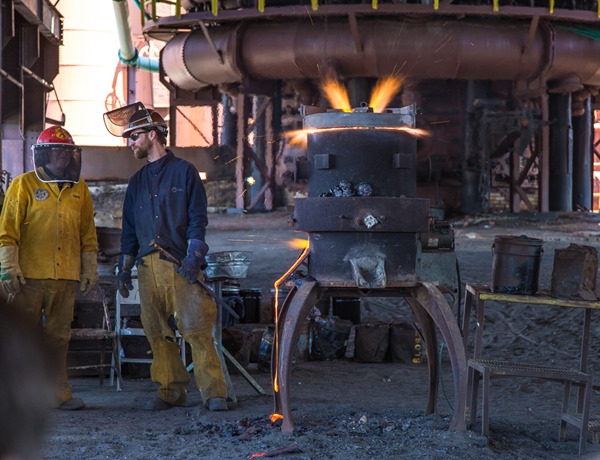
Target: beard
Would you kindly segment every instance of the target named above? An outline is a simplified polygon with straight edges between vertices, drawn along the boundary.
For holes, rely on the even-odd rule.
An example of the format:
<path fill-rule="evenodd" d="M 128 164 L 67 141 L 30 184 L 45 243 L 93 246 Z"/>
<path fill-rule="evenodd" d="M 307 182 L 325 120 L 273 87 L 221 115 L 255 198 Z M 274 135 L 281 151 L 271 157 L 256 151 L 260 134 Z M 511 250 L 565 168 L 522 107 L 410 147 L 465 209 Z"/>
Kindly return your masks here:
<path fill-rule="evenodd" d="M 136 159 L 142 159 L 147 158 L 148 154 L 147 150 L 145 149 L 136 148 L 133 152 Z"/>

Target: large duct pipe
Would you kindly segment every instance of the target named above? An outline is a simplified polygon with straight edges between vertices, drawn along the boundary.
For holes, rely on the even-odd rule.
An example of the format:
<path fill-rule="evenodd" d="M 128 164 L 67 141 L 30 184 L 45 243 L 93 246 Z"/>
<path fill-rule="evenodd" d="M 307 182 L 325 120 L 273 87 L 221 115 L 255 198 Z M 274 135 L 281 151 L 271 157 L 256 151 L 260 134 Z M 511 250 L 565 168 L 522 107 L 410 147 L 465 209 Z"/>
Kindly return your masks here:
<path fill-rule="evenodd" d="M 251 23 L 241 26 L 222 26 L 178 34 L 163 49 L 162 60 L 163 68 L 175 85 L 188 90 L 197 90 L 208 85 L 235 83 L 247 77 L 257 80 L 296 79 L 300 78 L 321 79 L 326 68 L 331 65 L 344 77 L 375 77 L 392 73 L 415 79 L 532 80 L 539 77 L 546 81 L 575 79 L 580 84 L 600 86 L 600 42 L 548 24 L 538 28 L 530 38 L 529 22 L 501 21 L 487 22 L 449 19 L 417 22 L 365 19 L 358 21 L 358 32 L 353 34 L 348 23 L 342 21 L 308 22 Z"/>

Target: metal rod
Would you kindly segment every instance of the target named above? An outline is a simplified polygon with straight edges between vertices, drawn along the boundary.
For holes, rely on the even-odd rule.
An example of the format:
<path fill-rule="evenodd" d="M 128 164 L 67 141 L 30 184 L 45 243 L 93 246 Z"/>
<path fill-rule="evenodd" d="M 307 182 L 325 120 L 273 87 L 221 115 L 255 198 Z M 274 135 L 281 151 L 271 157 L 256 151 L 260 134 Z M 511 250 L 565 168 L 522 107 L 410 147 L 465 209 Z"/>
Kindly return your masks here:
<path fill-rule="evenodd" d="M 21 89 L 23 89 L 23 85 L 17 80 L 5 71 L 4 70 L 0 68 L 0 75 L 5 78 L 9 80 L 9 81 L 17 86 Z"/>
<path fill-rule="evenodd" d="M 206 39 L 212 52 L 214 53 L 218 60 L 220 64 L 224 63 L 222 54 L 220 53 L 215 44 L 209 33 L 208 29 L 204 23 L 204 22 L 200 21 L 199 24 L 204 36 Z"/>
<path fill-rule="evenodd" d="M 49 83 L 41 77 L 36 74 L 28 68 L 22 65 L 22 69 L 24 73 L 31 77 L 43 86 L 49 91 L 53 91 L 54 90 L 54 86 L 50 83 Z"/>
<path fill-rule="evenodd" d="M 259 384 L 230 353 L 221 343 L 220 346 L 223 353 L 230 361 L 243 376 L 253 387 L 259 394 L 263 395 L 267 395 L 266 391 Z"/>

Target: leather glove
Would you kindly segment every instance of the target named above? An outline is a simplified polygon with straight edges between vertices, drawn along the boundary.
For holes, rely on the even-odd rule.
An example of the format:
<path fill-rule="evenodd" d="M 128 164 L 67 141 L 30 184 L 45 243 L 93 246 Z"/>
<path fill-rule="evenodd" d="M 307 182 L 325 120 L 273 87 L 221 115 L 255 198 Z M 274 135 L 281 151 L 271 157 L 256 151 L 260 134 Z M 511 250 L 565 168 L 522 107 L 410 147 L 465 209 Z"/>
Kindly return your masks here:
<path fill-rule="evenodd" d="M 118 269 L 116 280 L 117 288 L 120 295 L 124 298 L 128 298 L 130 292 L 133 288 L 133 286 L 131 274 L 131 270 L 135 264 L 135 260 L 134 256 L 129 255 L 125 254 L 121 254 L 119 258 Z"/>
<path fill-rule="evenodd" d="M 176 269 L 176 271 L 186 278 L 190 284 L 197 280 L 201 270 L 204 270 L 207 266 L 205 258 L 209 248 L 205 242 L 195 239 L 190 239 L 188 242 L 187 256 L 181 261 L 181 266 Z"/>
<path fill-rule="evenodd" d="M 97 269 L 98 268 L 97 259 L 97 252 L 83 252 L 81 255 L 81 267 L 80 286 L 83 296 L 87 296 L 89 292 L 93 289 L 98 281 L 99 277 Z"/>
<path fill-rule="evenodd" d="M 0 282 L 9 298 L 9 300 L 21 291 L 21 285 L 26 285 L 26 281 L 21 271 L 19 264 L 19 246 L 4 246 L 0 248 Z"/>

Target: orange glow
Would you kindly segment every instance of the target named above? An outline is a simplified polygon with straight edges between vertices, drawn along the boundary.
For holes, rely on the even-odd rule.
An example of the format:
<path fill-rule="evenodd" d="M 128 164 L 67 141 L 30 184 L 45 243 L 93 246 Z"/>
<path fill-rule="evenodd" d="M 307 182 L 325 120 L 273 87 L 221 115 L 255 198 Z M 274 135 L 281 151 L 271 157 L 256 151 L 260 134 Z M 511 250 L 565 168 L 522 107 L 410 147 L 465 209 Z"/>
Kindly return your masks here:
<path fill-rule="evenodd" d="M 362 130 L 397 130 L 404 131 L 416 137 L 422 137 L 430 134 L 425 130 L 406 127 L 338 127 L 332 128 L 293 130 L 286 133 L 285 136 L 288 140 L 290 146 L 306 149 L 308 141 L 308 134 L 326 131 L 357 129 Z M 375 113 L 383 113 L 393 98 L 399 91 L 403 81 L 401 77 L 391 75 L 380 78 L 377 82 L 371 94 L 369 106 Z M 341 110 L 344 112 L 352 112 L 348 94 L 346 89 L 341 83 L 332 77 L 326 77 L 321 85 L 321 88 L 333 109 Z"/>
<path fill-rule="evenodd" d="M 348 94 L 346 88 L 338 81 L 331 77 L 327 77 L 322 84 L 321 88 L 330 104 L 332 108 L 341 110 L 344 112 L 351 112 L 352 110 Z"/>
<path fill-rule="evenodd" d="M 278 322 L 279 310 L 279 287 L 282 282 L 287 279 L 290 275 L 304 260 L 308 255 L 311 250 L 308 243 L 294 264 L 274 283 L 275 293 L 275 303 L 274 307 L 275 323 L 275 335 L 274 339 L 275 353 L 275 361 L 274 365 L 275 373 L 273 377 L 273 388 L 275 392 L 279 392 L 278 370 L 279 326 Z"/>
<path fill-rule="evenodd" d="M 393 76 L 387 76 L 379 79 L 376 84 L 371 94 L 369 105 L 375 113 L 382 113 L 386 108 L 395 95 L 400 89 L 402 82 L 401 78 Z"/>
<path fill-rule="evenodd" d="M 421 129 L 417 128 L 402 127 L 398 129 L 406 132 L 416 137 L 425 137 L 431 135 L 429 134 L 431 133 L 426 130 Z"/>
<path fill-rule="evenodd" d="M 307 135 L 310 134 L 328 131 L 349 130 L 374 130 L 397 131 L 403 131 L 416 137 L 424 137 L 430 134 L 428 131 L 422 129 L 406 127 L 406 126 L 399 127 L 337 127 L 333 128 L 311 129 L 290 131 L 284 135 L 290 139 L 288 144 L 307 149 Z"/>
<path fill-rule="evenodd" d="M 290 248 L 295 249 L 302 249 L 307 248 L 309 244 L 308 240 L 297 238 L 295 238 L 287 242 L 287 244 Z"/>
<path fill-rule="evenodd" d="M 280 414 L 274 413 L 270 415 L 269 418 L 271 421 L 272 422 L 276 422 L 278 420 L 282 420 L 283 418 L 284 417 Z"/>
<path fill-rule="evenodd" d="M 284 136 L 290 140 L 288 142 L 290 146 L 297 147 L 304 149 L 308 148 L 307 147 L 307 136 L 310 130 L 293 130 L 286 133 Z"/>

